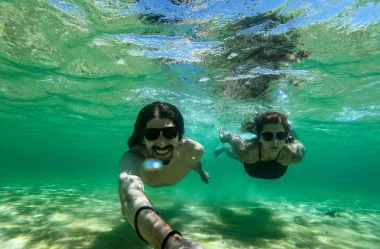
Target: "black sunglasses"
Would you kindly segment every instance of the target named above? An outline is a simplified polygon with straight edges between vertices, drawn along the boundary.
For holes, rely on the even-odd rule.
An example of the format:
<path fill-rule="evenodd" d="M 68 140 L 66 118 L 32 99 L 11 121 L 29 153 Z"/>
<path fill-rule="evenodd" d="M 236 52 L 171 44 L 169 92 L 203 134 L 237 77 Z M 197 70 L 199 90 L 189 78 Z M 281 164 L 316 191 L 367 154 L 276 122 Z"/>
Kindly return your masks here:
<path fill-rule="evenodd" d="M 178 132 L 176 128 L 177 127 L 166 127 L 161 129 L 159 128 L 148 128 L 144 130 L 144 136 L 147 140 L 152 141 L 158 139 L 160 135 L 160 131 L 162 131 L 163 137 L 165 137 L 167 139 L 173 139 L 177 136 Z"/>
<path fill-rule="evenodd" d="M 274 134 L 275 134 L 277 139 L 280 140 L 285 140 L 287 138 L 288 132 L 280 132 L 274 133 L 268 132 L 263 132 L 265 133 L 261 133 L 262 137 L 264 141 L 269 141 L 273 140 L 274 136 Z"/>

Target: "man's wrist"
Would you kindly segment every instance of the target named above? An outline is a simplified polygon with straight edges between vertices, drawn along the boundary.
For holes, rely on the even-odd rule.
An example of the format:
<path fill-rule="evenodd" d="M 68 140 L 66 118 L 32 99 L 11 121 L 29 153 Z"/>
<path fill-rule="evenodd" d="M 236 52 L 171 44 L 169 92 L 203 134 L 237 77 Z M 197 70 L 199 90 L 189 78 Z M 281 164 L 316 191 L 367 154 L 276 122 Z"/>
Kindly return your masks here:
<path fill-rule="evenodd" d="M 168 233 L 172 230 L 170 226 L 163 220 L 161 216 L 151 210 L 142 210 L 139 215 L 138 220 L 138 225 L 140 232 L 145 239 L 155 248 L 159 248 L 163 240 Z"/>
<path fill-rule="evenodd" d="M 160 246 L 165 238 L 173 229 L 162 219 L 161 219 L 159 220 L 158 220 L 154 223 L 153 228 L 156 232 L 157 230 L 157 235 L 156 239 L 157 239 L 154 243 L 155 245 Z"/>
<path fill-rule="evenodd" d="M 138 236 L 144 241 L 148 243 L 149 243 L 144 237 L 141 233 L 141 230 L 145 230 L 144 229 L 150 222 L 154 221 L 154 215 L 156 215 L 158 214 L 156 210 L 150 206 L 146 205 L 144 206 L 143 206 L 137 210 L 135 215 L 134 222 L 135 230 Z M 140 226 L 140 230 L 139 228 Z"/>
<path fill-rule="evenodd" d="M 179 234 L 175 234 L 171 236 L 168 240 L 164 249 L 169 249 L 178 244 L 183 238 Z"/>

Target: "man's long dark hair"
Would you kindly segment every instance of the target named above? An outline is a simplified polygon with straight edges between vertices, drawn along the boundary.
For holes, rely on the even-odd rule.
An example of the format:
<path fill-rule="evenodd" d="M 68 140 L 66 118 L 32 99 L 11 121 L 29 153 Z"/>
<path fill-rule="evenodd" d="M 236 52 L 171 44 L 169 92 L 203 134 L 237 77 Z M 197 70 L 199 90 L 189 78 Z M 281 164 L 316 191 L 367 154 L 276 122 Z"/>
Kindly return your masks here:
<path fill-rule="evenodd" d="M 179 134 L 179 139 L 182 139 L 184 132 L 184 123 L 183 116 L 175 106 L 171 104 L 163 102 L 154 102 L 142 108 L 138 114 L 134 128 L 134 131 L 127 143 L 129 148 L 132 148 L 138 144 L 142 144 L 143 132 L 146 127 L 147 122 L 153 118 L 168 119 L 172 121 L 176 127 Z"/>

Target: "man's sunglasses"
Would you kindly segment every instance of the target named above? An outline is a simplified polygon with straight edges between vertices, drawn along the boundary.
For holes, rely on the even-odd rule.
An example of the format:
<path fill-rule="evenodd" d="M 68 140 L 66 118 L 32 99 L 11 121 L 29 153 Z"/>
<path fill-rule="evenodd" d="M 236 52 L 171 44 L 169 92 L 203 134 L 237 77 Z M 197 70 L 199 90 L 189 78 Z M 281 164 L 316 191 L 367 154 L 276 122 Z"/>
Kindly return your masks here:
<path fill-rule="evenodd" d="M 261 133 L 262 137 L 264 141 L 269 141 L 273 140 L 274 136 L 275 135 L 278 140 L 285 140 L 287 138 L 288 132 L 279 132 L 275 133 L 267 132 L 263 132 L 265 133 Z"/>
<path fill-rule="evenodd" d="M 153 141 L 159 138 L 160 134 L 160 131 L 162 131 L 163 137 L 167 139 L 173 139 L 177 136 L 178 132 L 176 128 L 177 127 L 166 127 L 161 129 L 157 128 L 148 128 L 144 130 L 144 136 L 147 140 L 152 141 Z"/>

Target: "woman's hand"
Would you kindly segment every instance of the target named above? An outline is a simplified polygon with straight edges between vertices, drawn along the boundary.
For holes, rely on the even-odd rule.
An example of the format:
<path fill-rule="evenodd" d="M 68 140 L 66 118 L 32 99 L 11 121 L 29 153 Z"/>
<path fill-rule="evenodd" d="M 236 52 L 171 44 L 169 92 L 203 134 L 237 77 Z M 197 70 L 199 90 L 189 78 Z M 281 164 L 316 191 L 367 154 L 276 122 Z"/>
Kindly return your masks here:
<path fill-rule="evenodd" d="M 226 135 L 222 128 L 219 128 L 219 138 L 222 143 L 227 143 L 228 141 L 229 134 Z"/>

